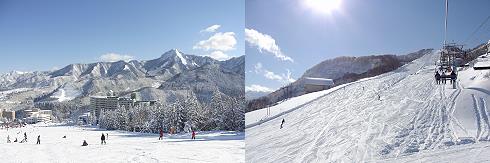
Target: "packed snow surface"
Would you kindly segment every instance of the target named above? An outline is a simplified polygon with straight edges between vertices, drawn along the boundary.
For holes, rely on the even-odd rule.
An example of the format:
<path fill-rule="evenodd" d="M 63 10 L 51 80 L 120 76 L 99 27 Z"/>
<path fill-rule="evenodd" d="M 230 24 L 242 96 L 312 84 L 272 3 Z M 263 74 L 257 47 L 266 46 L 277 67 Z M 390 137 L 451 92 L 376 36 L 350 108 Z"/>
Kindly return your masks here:
<path fill-rule="evenodd" d="M 265 108 L 247 113 L 246 114 L 245 122 L 247 127 L 250 127 L 259 124 L 283 114 L 288 111 L 298 107 L 306 103 L 322 96 L 331 91 L 329 90 L 323 90 L 325 91 L 321 91 L 308 94 L 302 96 L 294 97 L 289 100 L 280 103 L 274 106 L 268 107 L 270 108 Z"/>
<path fill-rule="evenodd" d="M 370 78 L 366 78 L 355 82 L 343 84 L 330 89 L 311 93 L 300 96 L 294 97 L 288 100 L 282 101 L 275 105 L 270 107 L 261 109 L 246 113 L 246 118 L 245 120 L 246 128 L 249 128 L 258 125 L 282 115 L 295 110 L 312 101 L 339 89 L 342 89 L 349 85 L 364 81 L 372 79 Z"/>
<path fill-rule="evenodd" d="M 448 80 L 447 85 L 437 85 L 434 79 L 435 62 L 440 55 L 433 53 L 424 56 L 394 71 L 377 76 L 370 79 L 357 82 L 336 88 L 330 91 L 322 91 L 324 95 L 318 95 L 310 101 L 304 100 L 300 97 L 290 99 L 275 107 L 282 107 L 274 114 L 279 115 L 264 122 L 248 126 L 246 130 L 246 159 L 250 162 L 375 162 L 381 161 L 394 162 L 414 161 L 418 162 L 461 161 L 488 161 L 488 154 L 490 135 L 490 121 L 487 104 L 490 99 L 490 70 L 475 70 L 468 68 L 459 71 L 458 81 L 455 85 L 455 90 Z M 265 115 L 263 109 L 256 112 L 247 113 L 247 122 L 249 117 L 257 118 Z M 282 129 L 279 128 L 284 118 L 285 122 Z"/>
<path fill-rule="evenodd" d="M 0 130 L 0 153 L 2 153 L 2 162 L 142 162 L 146 163 L 159 162 L 245 162 L 244 153 L 245 153 L 244 134 L 241 132 L 228 132 L 224 131 L 206 132 L 198 132 L 195 140 L 190 140 L 191 134 L 180 134 L 170 136 L 166 134 L 164 140 L 158 140 L 158 134 L 147 134 L 118 131 L 108 131 L 95 128 L 85 127 L 67 126 L 59 125 L 35 126 L 29 125 L 23 128 L 4 129 Z M 100 138 L 102 133 L 108 133 L 107 145 L 100 145 Z M 16 137 L 19 141 L 24 138 L 23 132 L 26 132 L 28 137 L 28 143 L 13 143 Z M 36 146 L 36 139 L 39 134 L 42 143 Z M 81 146 L 84 139 L 88 142 L 89 146 Z M 10 135 L 11 143 L 7 143 L 7 135 Z"/>

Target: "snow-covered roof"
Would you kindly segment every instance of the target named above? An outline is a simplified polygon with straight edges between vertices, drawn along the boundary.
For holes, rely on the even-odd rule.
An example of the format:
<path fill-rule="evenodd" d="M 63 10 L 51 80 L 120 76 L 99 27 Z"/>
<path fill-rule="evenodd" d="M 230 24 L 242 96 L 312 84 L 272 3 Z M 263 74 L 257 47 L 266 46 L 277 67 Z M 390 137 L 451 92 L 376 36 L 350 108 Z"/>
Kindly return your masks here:
<path fill-rule="evenodd" d="M 334 83 L 332 79 L 318 78 L 312 78 L 308 77 L 304 79 L 305 84 L 316 85 L 325 85 L 330 86 L 334 85 Z"/>
<path fill-rule="evenodd" d="M 476 69 L 486 69 L 490 68 L 490 60 L 486 60 L 482 61 L 479 61 L 475 63 L 473 67 Z"/>
<path fill-rule="evenodd" d="M 92 98 L 102 98 L 113 97 L 115 96 L 89 96 Z"/>

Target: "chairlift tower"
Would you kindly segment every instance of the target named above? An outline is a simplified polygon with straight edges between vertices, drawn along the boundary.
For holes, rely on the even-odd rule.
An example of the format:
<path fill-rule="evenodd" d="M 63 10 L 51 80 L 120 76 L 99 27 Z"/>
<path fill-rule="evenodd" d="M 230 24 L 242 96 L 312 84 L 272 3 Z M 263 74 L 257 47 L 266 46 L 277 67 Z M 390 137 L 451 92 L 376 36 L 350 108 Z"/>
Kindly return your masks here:
<path fill-rule="evenodd" d="M 456 64 L 456 58 L 464 56 L 463 45 L 459 45 L 454 43 L 444 44 L 442 51 L 441 49 L 440 60 L 439 59 L 440 64 L 440 70 L 445 70 L 449 71 L 456 70 L 457 65 Z"/>
<path fill-rule="evenodd" d="M 454 77 L 457 78 L 457 71 L 456 58 L 464 56 L 463 45 L 459 45 L 455 43 L 447 43 L 446 40 L 447 30 L 448 4 L 448 0 L 446 0 L 445 3 L 445 19 L 444 40 L 442 50 L 441 48 L 439 63 L 440 63 L 439 67 L 439 71 L 442 71 L 442 73 L 455 72 L 456 76 Z M 443 74 L 445 75 L 441 75 L 441 79 L 451 79 L 450 75 Z M 453 82 L 453 89 L 456 89 L 456 82 L 457 81 Z"/>

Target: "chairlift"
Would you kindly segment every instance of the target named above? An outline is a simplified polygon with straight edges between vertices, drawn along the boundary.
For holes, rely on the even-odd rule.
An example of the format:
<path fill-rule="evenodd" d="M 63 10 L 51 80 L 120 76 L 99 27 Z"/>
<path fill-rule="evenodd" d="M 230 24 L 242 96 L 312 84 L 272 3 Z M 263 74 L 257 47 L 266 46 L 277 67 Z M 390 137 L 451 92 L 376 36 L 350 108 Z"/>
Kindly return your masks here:
<path fill-rule="evenodd" d="M 438 78 L 443 81 L 444 84 L 448 80 L 452 81 L 454 89 L 457 86 L 453 83 L 456 81 L 457 77 L 457 68 L 456 61 L 458 57 L 460 57 L 464 56 L 463 45 L 458 45 L 454 43 L 446 43 L 447 24 L 448 8 L 448 0 L 446 0 L 445 7 L 446 7 L 445 14 L 445 27 L 444 40 L 443 47 L 440 52 L 440 56 L 438 64 L 438 68 L 435 70 L 436 78 Z"/>

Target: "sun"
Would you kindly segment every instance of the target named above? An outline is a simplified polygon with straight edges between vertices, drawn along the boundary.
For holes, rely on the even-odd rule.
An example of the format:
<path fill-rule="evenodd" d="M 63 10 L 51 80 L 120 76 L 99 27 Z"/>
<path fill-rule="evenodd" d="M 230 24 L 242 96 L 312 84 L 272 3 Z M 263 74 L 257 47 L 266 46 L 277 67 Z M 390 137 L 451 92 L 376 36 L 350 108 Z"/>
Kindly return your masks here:
<path fill-rule="evenodd" d="M 314 11 L 314 12 L 318 12 L 324 14 L 330 14 L 334 11 L 339 9 L 341 5 L 341 1 L 343 0 L 304 0 L 306 6 Z"/>

